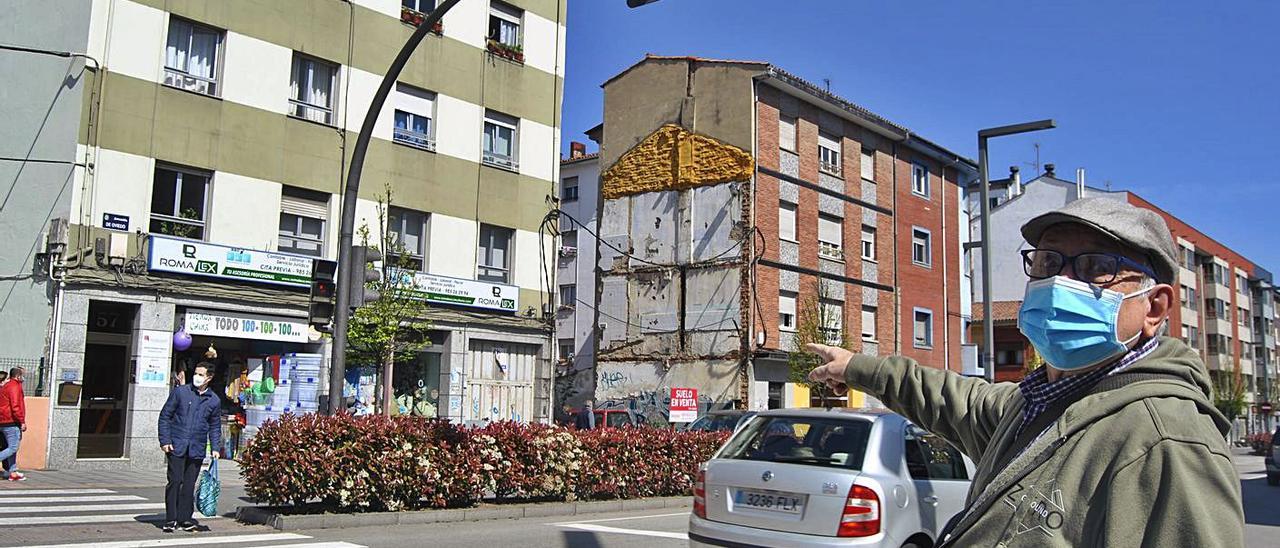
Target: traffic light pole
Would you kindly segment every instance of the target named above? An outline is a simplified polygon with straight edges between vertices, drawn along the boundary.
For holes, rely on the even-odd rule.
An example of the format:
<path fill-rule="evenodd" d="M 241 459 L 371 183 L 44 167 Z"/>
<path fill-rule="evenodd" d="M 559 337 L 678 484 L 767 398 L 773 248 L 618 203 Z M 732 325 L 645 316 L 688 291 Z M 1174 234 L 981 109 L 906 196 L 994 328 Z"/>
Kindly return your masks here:
<path fill-rule="evenodd" d="M 331 359 L 328 412 L 334 415 L 344 410 L 343 395 L 348 324 L 351 313 L 351 292 L 350 288 L 353 271 L 358 270 L 362 274 L 366 265 L 352 265 L 350 261 L 353 242 L 355 213 L 363 164 L 378 115 L 409 58 L 417 47 L 445 13 L 461 0 L 445 0 L 430 13 L 409 38 L 389 67 L 369 107 L 353 150 L 342 201 L 339 241 L 339 265 Z"/>

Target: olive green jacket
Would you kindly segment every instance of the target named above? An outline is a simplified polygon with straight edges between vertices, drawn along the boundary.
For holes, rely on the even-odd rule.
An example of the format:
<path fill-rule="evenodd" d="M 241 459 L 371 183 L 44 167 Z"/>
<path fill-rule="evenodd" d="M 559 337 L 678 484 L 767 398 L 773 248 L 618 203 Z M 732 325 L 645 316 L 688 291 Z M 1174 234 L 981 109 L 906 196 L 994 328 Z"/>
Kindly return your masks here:
<path fill-rule="evenodd" d="M 846 384 L 881 399 L 887 407 L 954 444 L 978 463 L 962 519 L 939 544 L 959 546 L 1153 546 L 1242 547 L 1244 521 L 1239 480 L 1225 440 L 1229 422 L 1211 403 L 1209 378 L 1200 357 L 1181 341 L 1165 337 L 1149 355 L 1127 367 L 1125 373 L 1161 374 L 1163 378 L 1136 381 L 1113 390 L 1089 394 L 1073 404 L 1020 454 L 1006 456 L 1022 418 L 1023 398 L 1016 383 L 996 384 L 921 365 L 907 358 L 855 356 L 846 368 Z M 1011 458 L 999 471 L 993 468 Z"/>

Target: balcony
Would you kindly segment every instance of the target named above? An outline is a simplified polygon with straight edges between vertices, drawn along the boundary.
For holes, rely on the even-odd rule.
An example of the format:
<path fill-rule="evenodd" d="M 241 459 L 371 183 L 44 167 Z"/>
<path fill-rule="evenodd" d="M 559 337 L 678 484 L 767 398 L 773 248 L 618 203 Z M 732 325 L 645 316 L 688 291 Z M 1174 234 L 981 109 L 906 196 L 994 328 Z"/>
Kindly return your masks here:
<path fill-rule="evenodd" d="M 164 85 L 191 92 L 212 96 L 216 96 L 217 84 L 215 80 L 193 75 L 174 69 L 165 67 Z"/>
<path fill-rule="evenodd" d="M 823 172 L 836 177 L 842 177 L 842 168 L 840 164 L 826 161 L 820 161 L 820 170 Z"/>
<path fill-rule="evenodd" d="M 822 258 L 837 261 L 844 261 L 845 259 L 844 250 L 838 245 L 823 241 L 819 241 L 818 255 Z"/>
<path fill-rule="evenodd" d="M 427 151 L 434 152 L 436 149 L 435 141 L 427 134 L 418 132 L 405 128 L 400 128 L 396 127 L 393 132 L 393 140 L 398 143 Z"/>
<path fill-rule="evenodd" d="M 1230 289 L 1220 283 L 1211 283 L 1206 278 L 1206 282 L 1201 289 L 1200 293 L 1202 298 L 1216 298 L 1228 302 L 1232 302 L 1232 293 Z"/>
<path fill-rule="evenodd" d="M 298 118 L 327 125 L 332 125 L 333 115 L 332 109 L 315 105 L 294 99 L 290 99 L 289 115 Z"/>
<path fill-rule="evenodd" d="M 518 161 L 511 156 L 488 151 L 484 151 L 482 159 L 483 163 L 487 165 L 514 172 L 518 172 L 519 168 Z"/>

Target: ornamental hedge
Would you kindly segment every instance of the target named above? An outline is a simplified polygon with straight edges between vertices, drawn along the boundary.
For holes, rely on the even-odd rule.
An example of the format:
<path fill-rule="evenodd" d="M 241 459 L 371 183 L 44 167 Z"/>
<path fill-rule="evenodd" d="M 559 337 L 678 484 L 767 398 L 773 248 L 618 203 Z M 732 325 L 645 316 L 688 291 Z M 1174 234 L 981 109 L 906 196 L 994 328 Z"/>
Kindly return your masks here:
<path fill-rule="evenodd" d="M 471 429 L 442 420 L 411 417 L 312 415 L 288 416 L 265 423 L 241 454 L 241 471 L 247 494 L 260 503 L 301 507 L 312 510 L 353 512 L 466 507 L 485 499 L 501 502 L 620 499 L 641 497 L 690 495 L 697 470 L 727 438 L 727 433 L 682 432 L 650 427 L 607 428 L 581 431 L 546 425 L 499 422 Z"/>

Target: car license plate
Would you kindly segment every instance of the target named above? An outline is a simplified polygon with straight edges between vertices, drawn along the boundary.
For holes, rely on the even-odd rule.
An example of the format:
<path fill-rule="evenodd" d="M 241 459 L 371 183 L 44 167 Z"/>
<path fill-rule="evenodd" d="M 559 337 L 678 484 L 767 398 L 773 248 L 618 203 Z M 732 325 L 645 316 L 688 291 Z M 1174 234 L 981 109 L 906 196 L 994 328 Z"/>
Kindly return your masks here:
<path fill-rule="evenodd" d="M 801 513 L 805 500 L 803 496 L 786 493 L 740 489 L 735 492 L 734 506 L 793 514 Z"/>

